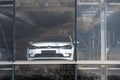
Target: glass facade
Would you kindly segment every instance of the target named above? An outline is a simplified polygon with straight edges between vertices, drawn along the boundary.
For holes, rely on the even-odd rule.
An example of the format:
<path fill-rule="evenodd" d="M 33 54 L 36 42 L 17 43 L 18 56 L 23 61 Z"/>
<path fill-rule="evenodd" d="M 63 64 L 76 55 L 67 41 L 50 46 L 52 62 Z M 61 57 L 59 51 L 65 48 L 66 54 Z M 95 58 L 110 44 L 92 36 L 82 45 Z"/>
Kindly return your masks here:
<path fill-rule="evenodd" d="M 120 4 L 120 0 L 0 0 L 0 80 L 34 80 L 32 79 L 41 80 L 120 80 L 120 59 L 119 55 L 120 51 L 120 34 L 119 30 L 120 22 L 119 18 L 120 14 L 120 9 L 119 11 Z"/>

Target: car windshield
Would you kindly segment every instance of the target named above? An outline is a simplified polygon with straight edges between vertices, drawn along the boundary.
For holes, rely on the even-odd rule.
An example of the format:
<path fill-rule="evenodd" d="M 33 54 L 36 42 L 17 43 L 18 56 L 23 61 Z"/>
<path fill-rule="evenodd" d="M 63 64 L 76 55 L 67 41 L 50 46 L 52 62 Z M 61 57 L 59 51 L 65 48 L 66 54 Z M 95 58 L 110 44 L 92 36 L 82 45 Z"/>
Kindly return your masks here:
<path fill-rule="evenodd" d="M 70 42 L 71 41 L 69 36 L 65 35 L 51 35 L 53 36 L 49 35 L 45 35 L 47 36 L 40 36 L 39 39 L 36 39 L 32 41 L 35 42 Z"/>

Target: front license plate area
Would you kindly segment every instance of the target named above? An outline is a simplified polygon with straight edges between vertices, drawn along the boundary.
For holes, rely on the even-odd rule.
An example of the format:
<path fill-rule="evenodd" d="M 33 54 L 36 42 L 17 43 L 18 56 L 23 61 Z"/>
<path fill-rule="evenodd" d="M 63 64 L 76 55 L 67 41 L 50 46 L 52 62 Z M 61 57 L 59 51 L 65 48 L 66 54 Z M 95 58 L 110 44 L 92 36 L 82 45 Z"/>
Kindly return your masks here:
<path fill-rule="evenodd" d="M 45 50 L 41 52 L 43 53 L 41 54 L 55 54 L 57 52 L 53 50 Z"/>

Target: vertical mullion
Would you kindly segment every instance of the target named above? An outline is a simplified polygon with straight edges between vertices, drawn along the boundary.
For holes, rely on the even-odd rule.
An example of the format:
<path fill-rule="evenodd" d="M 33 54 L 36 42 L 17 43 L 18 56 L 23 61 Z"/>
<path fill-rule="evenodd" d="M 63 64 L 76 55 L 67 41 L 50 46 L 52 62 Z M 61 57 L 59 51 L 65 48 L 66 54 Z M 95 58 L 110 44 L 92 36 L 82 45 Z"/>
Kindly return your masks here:
<path fill-rule="evenodd" d="M 102 61 L 106 60 L 107 57 L 106 54 L 107 40 L 107 31 L 106 26 L 107 28 L 106 21 L 106 5 L 107 5 L 104 0 L 101 0 L 100 8 L 101 20 L 101 59 Z"/>
<path fill-rule="evenodd" d="M 15 32 L 16 34 L 15 30 L 16 32 L 16 13 L 15 15 L 16 7 L 16 0 L 13 0 L 13 62 L 15 62 L 15 57 L 16 51 L 15 47 L 16 49 L 16 43 L 15 40 L 16 42 L 16 37 Z M 12 64 L 12 80 L 15 80 L 15 66 L 16 65 Z"/>
<path fill-rule="evenodd" d="M 12 80 L 16 80 L 14 79 L 15 77 L 15 66 L 16 65 L 12 64 Z"/>
<path fill-rule="evenodd" d="M 75 80 L 78 80 L 78 74 L 77 69 L 78 65 L 76 63 L 75 66 Z"/>
<path fill-rule="evenodd" d="M 75 37 L 74 49 L 75 47 L 74 52 L 74 60 L 77 61 L 77 0 L 75 0 L 75 22 L 74 20 L 75 24 L 74 22 L 75 30 L 74 29 L 75 33 L 74 32 L 75 36 L 74 39 Z"/>
<path fill-rule="evenodd" d="M 16 0 L 12 0 L 14 1 L 13 4 L 13 63 L 15 61 L 16 51 Z"/>
<path fill-rule="evenodd" d="M 75 0 L 75 34 L 74 32 L 75 36 L 75 45 L 74 43 L 75 48 L 74 55 L 75 53 L 74 58 L 74 60 L 77 61 L 77 0 Z M 76 75 L 78 75 L 77 70 L 77 64 L 75 64 L 75 80 L 78 80 L 78 76 Z"/>
<path fill-rule="evenodd" d="M 107 26 L 106 21 L 107 23 L 106 19 L 106 15 L 107 11 L 106 13 L 107 5 L 107 4 L 105 0 L 101 0 L 100 8 L 101 16 L 101 61 L 106 61 L 107 59 L 106 49 L 107 47 Z M 106 65 L 101 65 L 101 80 L 107 80 L 107 69 Z"/>

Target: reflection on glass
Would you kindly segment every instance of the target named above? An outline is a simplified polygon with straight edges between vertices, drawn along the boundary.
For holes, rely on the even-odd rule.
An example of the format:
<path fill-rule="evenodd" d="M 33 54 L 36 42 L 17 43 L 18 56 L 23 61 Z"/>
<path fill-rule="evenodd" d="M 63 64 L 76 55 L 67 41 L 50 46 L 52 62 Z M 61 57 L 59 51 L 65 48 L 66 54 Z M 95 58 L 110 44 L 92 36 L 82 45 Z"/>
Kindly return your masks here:
<path fill-rule="evenodd" d="M 8 61 L 12 60 L 12 57 L 13 53 L 12 55 L 13 49 L 13 30 L 12 32 L 13 28 L 13 6 L 12 8 L 13 4 L 13 1 L 11 0 L 6 0 L 8 1 L 4 0 L 0 0 L 0 61 Z"/>
<path fill-rule="evenodd" d="M 107 0 L 108 3 L 120 3 L 120 0 Z"/>
<path fill-rule="evenodd" d="M 115 67 L 113 68 L 109 68 L 108 73 L 108 77 L 107 75 L 108 80 L 119 80 L 120 79 L 120 75 L 119 71 L 120 73 L 120 68 L 119 67 Z"/>
<path fill-rule="evenodd" d="M 16 68 L 15 75 L 16 73 L 15 78 L 18 80 L 34 80 L 32 79 L 39 80 L 37 79 L 44 80 L 74 80 L 74 65 L 19 65 L 17 66 L 16 67 Z"/>
<path fill-rule="evenodd" d="M 17 3 L 15 4 L 21 4 L 20 6 L 16 6 L 16 59 L 19 60 L 25 60 L 30 57 L 31 57 L 38 60 L 38 59 L 42 58 L 43 59 L 65 59 L 63 58 L 69 59 L 69 57 L 72 61 L 73 57 L 73 51 L 74 47 L 72 42 L 73 42 L 74 35 L 73 30 L 74 32 L 74 0 L 73 1 L 71 0 L 17 0 Z M 51 35 L 51 37 L 47 37 L 45 38 L 46 35 Z M 63 37 L 59 36 L 53 36 L 56 35 L 62 35 Z M 30 47 L 31 45 L 32 47 L 32 48 Z M 63 36 L 67 36 L 65 37 Z M 69 40 L 67 40 L 68 38 Z M 42 44 L 41 42 L 42 40 Z M 35 49 L 32 49 L 33 48 Z"/>
<path fill-rule="evenodd" d="M 120 80 L 120 79 L 119 75 L 109 75 L 108 78 L 108 80 Z"/>
<path fill-rule="evenodd" d="M 77 14 L 77 41 L 81 42 L 78 44 L 77 45 L 77 55 L 78 55 L 77 59 L 80 60 L 80 59 L 87 60 L 87 59 L 90 60 L 99 60 L 100 58 L 101 49 L 100 46 L 100 9 L 98 5 L 97 4 L 93 5 L 92 4 L 88 5 L 90 4 L 85 4 L 79 3 L 78 5 L 77 12 L 78 16 Z"/>
<path fill-rule="evenodd" d="M 120 21 L 119 23 L 120 19 L 120 10 L 119 6 L 120 8 L 120 3 L 116 2 L 117 3 L 109 3 L 107 9 L 107 16 L 108 14 L 107 19 L 107 28 L 108 42 L 108 46 L 109 50 L 108 55 L 108 60 L 120 60 L 120 57 L 117 56 L 120 56 L 120 47 L 119 49 L 120 45 L 120 33 L 119 29 L 120 31 L 119 25 L 120 27 Z"/>
<path fill-rule="evenodd" d="M 7 6 L 13 5 L 13 0 L 0 0 L 0 5 L 4 6 L 9 5 Z"/>
<path fill-rule="evenodd" d="M 100 70 L 98 66 L 92 65 L 91 66 L 87 65 L 81 65 L 83 66 L 79 65 L 78 66 L 78 80 L 101 80 L 101 76 L 100 78 L 101 74 L 100 76 Z"/>
<path fill-rule="evenodd" d="M 11 80 L 12 78 L 12 69 L 10 65 L 9 66 L 1 65 L 0 66 L 0 80 Z"/>

